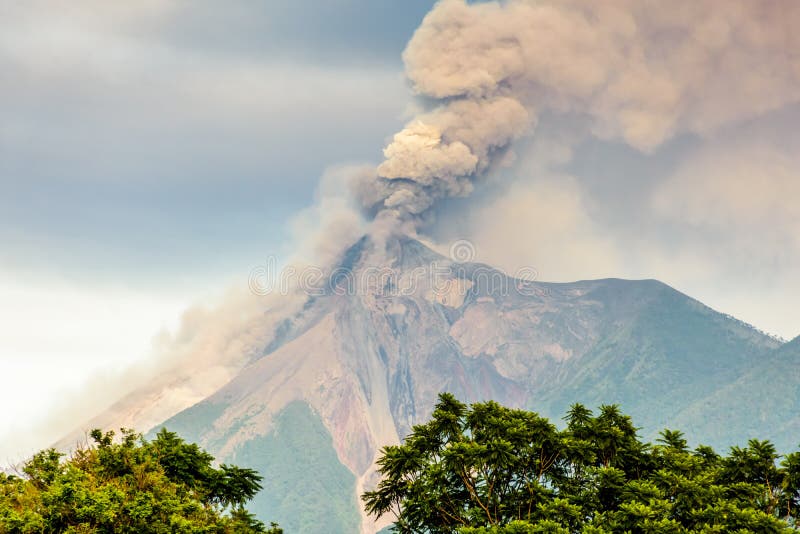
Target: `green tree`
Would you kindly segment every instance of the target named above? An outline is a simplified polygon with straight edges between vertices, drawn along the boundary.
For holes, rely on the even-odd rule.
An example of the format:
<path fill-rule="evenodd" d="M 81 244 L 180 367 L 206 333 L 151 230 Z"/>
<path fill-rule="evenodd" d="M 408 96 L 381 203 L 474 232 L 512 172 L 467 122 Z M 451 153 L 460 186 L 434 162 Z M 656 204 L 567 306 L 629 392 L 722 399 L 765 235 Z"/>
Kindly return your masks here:
<path fill-rule="evenodd" d="M 186 443 L 175 434 L 164 429 L 150 442 L 132 431 L 123 429 L 118 440 L 112 432 L 91 431 L 91 446 L 77 450 L 68 458 L 52 449 L 37 453 L 22 468 L 19 476 L 0 475 L 0 533 L 202 533 L 241 534 L 260 533 L 279 534 L 283 531 L 274 523 L 269 529 L 243 507 L 261 488 L 262 477 L 252 470 L 223 464 L 215 469 L 213 457 L 194 444 Z"/>
<path fill-rule="evenodd" d="M 665 430 L 655 445 L 639 441 L 634 423 L 615 406 L 602 406 L 597 415 L 583 406 L 574 404 L 565 417 L 566 425 L 562 430 L 535 413 L 503 407 L 491 401 L 467 406 L 448 394 L 442 394 L 429 422 L 415 427 L 402 445 L 385 447 L 378 462 L 381 479 L 376 489 L 362 495 L 368 512 L 377 517 L 393 513 L 396 531 L 404 533 L 520 534 L 539 533 L 684 533 L 753 532 L 776 533 L 792 531 L 800 503 L 800 453 L 789 454 L 781 461 L 770 442 L 751 440 L 746 448 L 734 448 L 724 457 L 703 445 L 691 451 L 681 431 Z"/>

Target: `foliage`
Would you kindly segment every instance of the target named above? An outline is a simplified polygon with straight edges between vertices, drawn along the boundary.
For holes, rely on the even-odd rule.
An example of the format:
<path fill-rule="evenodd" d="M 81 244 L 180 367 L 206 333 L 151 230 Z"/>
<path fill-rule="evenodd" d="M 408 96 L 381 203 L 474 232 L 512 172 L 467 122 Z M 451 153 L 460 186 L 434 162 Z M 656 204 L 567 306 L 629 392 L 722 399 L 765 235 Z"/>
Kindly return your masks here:
<path fill-rule="evenodd" d="M 789 454 L 782 461 L 770 442 L 751 440 L 746 448 L 734 447 L 725 457 L 702 445 L 691 451 L 680 431 L 665 430 L 656 444 L 640 442 L 634 422 L 614 405 L 601 406 L 599 415 L 576 403 L 565 416 L 566 427 L 562 430 L 535 413 L 503 407 L 492 401 L 467 406 L 448 394 L 442 394 L 429 423 L 416 426 L 402 445 L 385 447 L 378 463 L 382 478 L 376 490 L 362 495 L 368 512 L 377 517 L 392 513 L 396 516 L 395 530 L 404 533 L 419 532 L 477 534 L 588 533 L 690 533 L 749 532 L 777 533 L 791 531 L 800 514 L 800 453 Z"/>
<path fill-rule="evenodd" d="M 0 533 L 206 533 L 237 534 L 260 533 L 280 534 L 282 530 L 273 524 L 269 530 L 243 507 L 261 488 L 261 477 L 253 470 L 230 465 L 212 466 L 213 457 L 194 444 L 186 443 L 175 434 L 164 429 L 151 442 L 130 430 L 123 430 L 119 440 L 115 440 L 113 432 L 91 431 L 92 445 L 78 450 L 68 459 L 54 449 L 39 452 L 24 465 L 19 476 L 0 475 Z"/>

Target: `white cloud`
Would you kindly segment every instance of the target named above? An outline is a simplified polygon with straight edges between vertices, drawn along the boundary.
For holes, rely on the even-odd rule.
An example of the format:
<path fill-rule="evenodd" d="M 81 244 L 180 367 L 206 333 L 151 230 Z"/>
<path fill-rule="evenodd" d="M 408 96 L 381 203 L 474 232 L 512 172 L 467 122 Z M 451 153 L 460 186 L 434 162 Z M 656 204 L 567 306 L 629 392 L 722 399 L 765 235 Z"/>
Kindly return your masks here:
<path fill-rule="evenodd" d="M 535 268 L 543 281 L 571 281 L 582 279 L 618 276 L 621 269 L 621 260 L 614 241 L 591 218 L 582 202 L 580 186 L 571 176 L 552 176 L 548 178 L 526 183 L 517 182 L 501 197 L 481 208 L 472 217 L 469 236 L 474 242 L 479 260 L 502 268 L 511 275 L 522 266 Z"/>
<path fill-rule="evenodd" d="M 174 327 L 176 320 L 189 301 L 186 296 L 166 293 L 144 294 L 121 288 L 84 287 L 57 280 L 28 280 L 16 273 L 0 273 L 0 360 L 2 367 L 0 403 L 7 408 L 0 412 L 0 461 L 19 458 L 33 448 L 47 446 L 76 424 L 78 418 L 85 417 L 114 399 L 120 390 L 94 387 L 92 391 L 83 391 L 90 376 L 115 376 L 152 352 L 151 340 L 158 331 Z M 40 426 L 54 412 L 62 413 L 66 398 L 73 402 L 78 392 L 86 396 L 71 415 L 77 419 L 57 421 L 45 428 Z"/>
<path fill-rule="evenodd" d="M 671 229 L 678 237 L 671 252 L 663 251 L 655 266 L 666 266 L 664 276 L 681 281 L 686 289 L 698 298 L 706 298 L 724 310 L 767 330 L 791 339 L 800 333 L 800 323 L 797 319 L 796 304 L 800 291 L 800 206 L 800 143 L 795 134 L 778 128 L 767 137 L 741 131 L 734 140 L 720 139 L 702 148 L 681 164 L 675 174 L 660 184 L 652 197 L 652 208 L 660 224 Z M 695 265 L 705 265 L 704 269 L 695 269 Z"/>
<path fill-rule="evenodd" d="M 715 232 L 722 245 L 737 252 L 745 258 L 758 258 L 758 262 L 781 262 L 783 258 L 800 258 L 800 204 L 794 200 L 800 199 L 800 142 L 789 151 L 779 149 L 759 139 L 750 139 L 749 142 L 718 143 L 701 150 L 682 165 L 675 174 L 660 185 L 653 198 L 653 209 L 665 220 L 698 228 L 707 232 Z"/>
<path fill-rule="evenodd" d="M 517 179 L 503 194 L 472 212 L 467 236 L 474 240 L 480 260 L 498 265 L 509 273 L 525 265 L 536 267 L 542 281 L 563 281 L 600 277 L 656 278 L 725 313 L 733 315 L 771 333 L 791 339 L 800 333 L 795 306 L 800 293 L 800 205 L 795 200 L 800 198 L 800 141 L 784 121 L 769 117 L 756 123 L 741 125 L 722 135 L 717 135 L 671 161 L 677 169 L 651 188 L 631 189 L 624 180 L 611 184 L 604 197 L 626 197 L 611 222 L 596 203 L 602 199 L 588 198 L 592 168 L 579 177 L 559 175 L 547 170 L 569 159 L 569 145 L 541 134 L 521 155 L 511 174 Z M 598 155 L 596 163 L 602 167 L 605 157 L 616 157 Z M 651 162 L 659 161 L 656 156 L 648 157 Z"/>

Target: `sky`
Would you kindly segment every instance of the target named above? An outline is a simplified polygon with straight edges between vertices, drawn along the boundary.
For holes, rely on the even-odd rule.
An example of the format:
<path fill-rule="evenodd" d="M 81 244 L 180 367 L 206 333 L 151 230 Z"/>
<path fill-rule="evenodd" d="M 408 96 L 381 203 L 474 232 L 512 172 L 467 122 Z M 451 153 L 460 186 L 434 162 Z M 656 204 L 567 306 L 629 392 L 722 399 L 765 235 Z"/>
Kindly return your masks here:
<path fill-rule="evenodd" d="M 409 100 L 400 53 L 432 2 L 415 0 L 404 2 L 339 0 L 324 4 L 306 1 L 230 2 L 148 0 L 124 4 L 99 1 L 2 2 L 0 11 L 0 291 L 0 404 L 15 407 L 0 412 L 0 442 L 18 438 L 65 397 L 80 391 L 86 380 L 148 356 L 153 338 L 164 329 L 174 329 L 187 306 L 213 298 L 231 285 L 246 284 L 249 270 L 269 256 L 283 257 L 290 248 L 288 219 L 312 202 L 317 181 L 330 164 L 375 159 L 387 135 L 401 124 Z"/>
<path fill-rule="evenodd" d="M 12 408 L 0 411 L 0 454 L 12 458 L 22 447 L 47 445 L 22 437 L 88 384 L 150 357 L 154 338 L 177 329 L 185 309 L 200 302 L 212 305 L 228 287 L 246 287 L 249 271 L 268 257 L 286 259 L 296 247 L 298 216 L 319 205 L 326 190 L 320 179 L 350 165 L 378 165 L 393 137 L 426 103 L 414 98 L 414 65 L 424 50 L 408 54 L 406 72 L 401 54 L 434 1 L 404 0 L 267 1 L 145 0 L 135 3 L 37 0 L 0 3 L 0 288 L 0 404 Z M 766 85 L 745 94 L 751 100 L 769 94 L 771 105 L 753 106 L 732 100 L 729 106 L 753 110 L 703 124 L 703 108 L 691 107 L 669 132 L 656 138 L 630 133 L 629 124 L 587 130 L 585 113 L 605 120 L 610 111 L 584 108 L 563 113 L 557 105 L 543 106 L 534 131 L 513 138 L 513 159 L 480 180 L 470 198 L 444 199 L 424 232 L 440 244 L 467 238 L 475 244 L 477 259 L 513 271 L 523 265 L 535 267 L 541 280 L 558 281 L 607 277 L 658 278 L 711 306 L 788 340 L 800 334 L 796 303 L 800 287 L 800 99 Z M 688 97 L 705 105 L 703 85 Z M 792 52 L 764 46 L 771 57 Z"/>

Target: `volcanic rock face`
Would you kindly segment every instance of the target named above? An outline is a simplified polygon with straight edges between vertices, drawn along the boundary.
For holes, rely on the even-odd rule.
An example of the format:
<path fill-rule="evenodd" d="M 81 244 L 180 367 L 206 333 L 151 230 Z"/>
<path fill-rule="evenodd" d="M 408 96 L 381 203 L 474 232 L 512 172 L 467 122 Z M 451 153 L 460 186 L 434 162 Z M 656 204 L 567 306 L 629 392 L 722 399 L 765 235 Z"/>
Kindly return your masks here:
<path fill-rule="evenodd" d="M 397 443 L 416 424 L 429 418 L 438 393 L 448 390 L 464 401 L 492 399 L 504 404 L 529 408 L 557 418 L 571 402 L 617 403 L 651 434 L 689 413 L 700 438 L 709 430 L 708 415 L 715 409 L 703 401 L 732 387 L 762 357 L 780 344 L 656 281 L 603 280 L 556 284 L 516 280 L 484 265 L 453 262 L 410 238 L 395 238 L 381 243 L 365 238 L 347 250 L 335 275 L 264 341 L 264 347 L 236 376 L 205 399 L 168 419 L 164 425 L 201 444 L 219 457 L 263 470 L 266 488 L 254 503 L 263 519 L 279 521 L 290 532 L 374 532 L 381 526 L 360 514 L 356 496 L 376 482 L 374 463 L 382 445 Z M 735 424 L 713 434 L 718 445 L 740 440 Z M 136 393 L 123 402 L 136 406 Z"/>

